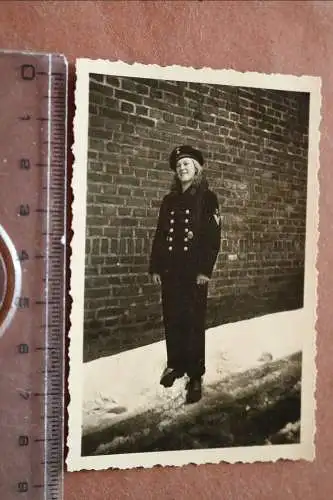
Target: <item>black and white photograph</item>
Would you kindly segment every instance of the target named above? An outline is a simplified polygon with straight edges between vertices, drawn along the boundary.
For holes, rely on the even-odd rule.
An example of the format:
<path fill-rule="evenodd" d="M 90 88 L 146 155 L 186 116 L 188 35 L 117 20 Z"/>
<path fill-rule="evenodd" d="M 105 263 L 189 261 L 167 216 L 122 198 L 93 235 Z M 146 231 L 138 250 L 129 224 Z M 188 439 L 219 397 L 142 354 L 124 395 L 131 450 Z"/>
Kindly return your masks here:
<path fill-rule="evenodd" d="M 71 254 L 71 292 L 72 302 L 70 344 L 68 470 L 144 467 L 209 463 L 314 459 L 316 352 L 316 314 L 320 97 L 320 79 L 308 76 L 275 75 L 173 66 L 164 67 L 82 59 L 77 62 L 76 111 L 74 123 L 73 216 Z"/>

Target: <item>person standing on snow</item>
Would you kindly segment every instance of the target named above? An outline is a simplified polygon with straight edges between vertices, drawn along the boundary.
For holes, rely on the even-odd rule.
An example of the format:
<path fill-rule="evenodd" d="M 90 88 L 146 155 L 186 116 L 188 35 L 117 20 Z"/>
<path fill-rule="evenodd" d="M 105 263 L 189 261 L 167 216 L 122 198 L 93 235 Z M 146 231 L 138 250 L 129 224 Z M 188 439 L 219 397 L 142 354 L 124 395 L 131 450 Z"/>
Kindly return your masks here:
<path fill-rule="evenodd" d="M 187 384 L 186 403 L 195 403 L 201 399 L 202 391 L 202 377 L 205 372 L 205 326 L 208 286 L 220 247 L 221 229 L 221 222 L 217 197 L 209 188 L 203 172 L 204 159 L 201 151 L 187 145 L 174 148 L 169 157 L 170 167 L 175 173 L 170 191 L 162 200 L 150 258 L 149 271 L 155 284 L 161 284 L 162 305 L 167 354 L 167 365 L 162 374 L 160 382 L 164 387 L 171 387 L 177 378 L 187 375 L 189 379 Z"/>

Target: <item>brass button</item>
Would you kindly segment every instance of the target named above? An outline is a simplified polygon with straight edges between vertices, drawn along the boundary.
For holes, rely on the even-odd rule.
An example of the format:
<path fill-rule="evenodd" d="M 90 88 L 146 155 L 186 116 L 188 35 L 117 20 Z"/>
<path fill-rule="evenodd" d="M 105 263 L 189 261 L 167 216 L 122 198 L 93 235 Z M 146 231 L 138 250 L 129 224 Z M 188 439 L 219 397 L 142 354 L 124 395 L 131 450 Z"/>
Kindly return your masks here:
<path fill-rule="evenodd" d="M 174 232 L 174 230 L 175 229 L 171 228 L 169 230 L 170 233 Z"/>
<path fill-rule="evenodd" d="M 192 239 L 194 235 L 192 231 L 189 231 L 187 235 L 189 239 Z"/>
<path fill-rule="evenodd" d="M 168 240 L 171 242 L 173 241 L 173 238 L 171 237 L 170 236 Z"/>
<path fill-rule="evenodd" d="M 172 215 L 174 215 L 175 212 L 173 210 L 169 213 Z"/>
<path fill-rule="evenodd" d="M 185 237 L 184 240 L 186 243 L 188 240 L 188 238 Z"/>
<path fill-rule="evenodd" d="M 185 213 L 188 214 L 190 213 L 189 209 L 186 209 Z"/>
<path fill-rule="evenodd" d="M 189 221 L 189 219 L 185 219 L 185 223 L 188 223 Z"/>
<path fill-rule="evenodd" d="M 173 247 L 171 246 L 169 246 L 168 250 L 171 251 L 172 251 Z"/>
<path fill-rule="evenodd" d="M 174 220 L 172 218 L 170 221 L 171 224 L 174 224 Z"/>
<path fill-rule="evenodd" d="M 186 233 L 190 232 L 189 231 L 188 227 L 187 229 L 186 227 L 184 231 L 186 232 L 184 233 Z"/>
<path fill-rule="evenodd" d="M 188 247 L 186 246 L 184 246 L 184 251 L 188 251 Z"/>

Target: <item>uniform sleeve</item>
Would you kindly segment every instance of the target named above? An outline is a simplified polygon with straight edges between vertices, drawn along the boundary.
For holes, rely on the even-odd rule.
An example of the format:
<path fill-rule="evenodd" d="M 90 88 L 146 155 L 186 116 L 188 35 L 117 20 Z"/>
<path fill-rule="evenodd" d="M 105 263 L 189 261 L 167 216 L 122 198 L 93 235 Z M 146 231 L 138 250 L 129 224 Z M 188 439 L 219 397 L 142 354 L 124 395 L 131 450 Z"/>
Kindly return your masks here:
<path fill-rule="evenodd" d="M 163 200 L 160 208 L 158 218 L 157 225 L 153 239 L 151 252 L 149 266 L 149 273 L 152 274 L 156 273 L 159 274 L 161 270 L 162 254 L 163 243 L 163 239 L 162 222 L 164 210 L 164 200 Z"/>
<path fill-rule="evenodd" d="M 205 201 L 203 208 L 203 214 L 200 251 L 199 273 L 207 276 L 211 279 L 212 274 L 220 248 L 221 236 L 221 219 L 219 209 L 218 200 L 214 192 L 210 192 L 210 194 Z"/>

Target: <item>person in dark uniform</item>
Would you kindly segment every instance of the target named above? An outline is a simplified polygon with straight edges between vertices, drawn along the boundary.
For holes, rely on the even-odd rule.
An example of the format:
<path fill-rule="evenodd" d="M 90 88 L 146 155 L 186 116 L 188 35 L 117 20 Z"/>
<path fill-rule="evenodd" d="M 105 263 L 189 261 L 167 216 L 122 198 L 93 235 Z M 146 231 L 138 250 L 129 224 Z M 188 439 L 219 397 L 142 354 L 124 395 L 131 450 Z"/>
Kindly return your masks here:
<path fill-rule="evenodd" d="M 208 286 L 220 247 L 221 229 L 221 221 L 218 202 L 216 194 L 210 190 L 203 172 L 204 159 L 201 151 L 187 145 L 174 148 L 169 159 L 171 169 L 175 172 L 174 178 L 170 191 L 162 200 L 155 234 L 152 245 L 149 270 L 154 283 L 161 285 L 163 317 L 167 354 L 167 365 L 162 374 L 160 382 L 164 387 L 171 387 L 176 379 L 187 374 L 188 378 L 186 399 L 186 403 L 193 403 L 201 399 L 202 377 L 205 372 L 205 324 Z"/>

